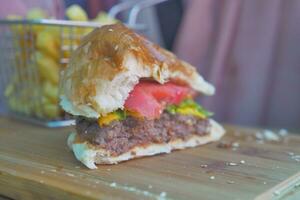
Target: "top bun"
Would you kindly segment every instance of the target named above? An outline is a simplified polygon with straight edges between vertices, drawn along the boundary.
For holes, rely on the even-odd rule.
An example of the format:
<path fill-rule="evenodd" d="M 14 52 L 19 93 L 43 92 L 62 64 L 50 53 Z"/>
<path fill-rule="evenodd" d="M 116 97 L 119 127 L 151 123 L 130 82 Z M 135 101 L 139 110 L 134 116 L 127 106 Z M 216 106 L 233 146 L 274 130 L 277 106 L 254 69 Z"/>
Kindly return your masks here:
<path fill-rule="evenodd" d="M 204 94 L 209 95 L 214 94 L 214 87 L 203 79 L 197 72 L 195 68 L 189 64 L 179 59 L 172 53 L 154 44 L 136 33 L 122 24 L 117 24 L 113 25 L 107 25 L 96 29 L 87 35 L 72 55 L 68 67 L 61 73 L 61 101 L 60 103 L 64 110 L 74 115 L 79 115 L 91 118 L 96 118 L 116 110 L 123 107 L 124 103 L 130 92 L 139 81 L 142 78 L 152 79 L 162 84 L 170 80 L 186 84 L 195 90 Z"/>

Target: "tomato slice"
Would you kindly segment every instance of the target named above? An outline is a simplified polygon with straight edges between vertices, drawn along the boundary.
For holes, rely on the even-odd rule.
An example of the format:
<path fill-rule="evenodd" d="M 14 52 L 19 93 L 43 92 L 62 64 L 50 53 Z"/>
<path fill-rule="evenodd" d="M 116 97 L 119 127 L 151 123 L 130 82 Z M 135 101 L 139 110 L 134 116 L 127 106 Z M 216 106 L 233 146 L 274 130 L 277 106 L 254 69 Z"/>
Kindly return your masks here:
<path fill-rule="evenodd" d="M 139 82 L 130 93 L 125 103 L 124 108 L 132 112 L 136 113 L 141 116 L 150 119 L 159 118 L 159 117 L 166 105 L 175 104 L 179 104 L 181 101 L 190 96 L 193 96 L 194 94 L 193 90 L 186 86 L 177 85 L 174 83 L 169 82 L 164 84 L 160 84 L 156 82 L 144 81 Z"/>

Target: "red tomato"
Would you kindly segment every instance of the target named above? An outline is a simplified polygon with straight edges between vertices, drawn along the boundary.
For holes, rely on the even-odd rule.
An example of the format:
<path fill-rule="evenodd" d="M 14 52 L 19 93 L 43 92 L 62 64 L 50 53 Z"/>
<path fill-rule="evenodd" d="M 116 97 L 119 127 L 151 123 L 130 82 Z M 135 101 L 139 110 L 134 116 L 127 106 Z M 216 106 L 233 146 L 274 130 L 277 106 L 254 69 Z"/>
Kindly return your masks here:
<path fill-rule="evenodd" d="M 130 93 L 129 96 L 125 102 L 125 109 L 129 110 L 149 119 L 158 118 L 163 111 L 165 105 L 175 104 L 179 104 L 183 100 L 189 96 L 191 96 L 194 94 L 193 90 L 186 86 L 182 86 L 174 84 L 169 82 L 165 84 L 160 84 L 156 82 L 144 81 L 139 82 Z"/>

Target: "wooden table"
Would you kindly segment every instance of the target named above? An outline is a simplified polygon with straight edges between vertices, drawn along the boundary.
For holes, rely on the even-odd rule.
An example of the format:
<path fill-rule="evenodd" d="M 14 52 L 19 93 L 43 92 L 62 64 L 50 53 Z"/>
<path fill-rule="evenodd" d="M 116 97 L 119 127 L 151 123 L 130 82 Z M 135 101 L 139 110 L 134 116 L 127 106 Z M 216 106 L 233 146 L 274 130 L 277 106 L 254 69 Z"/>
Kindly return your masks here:
<path fill-rule="evenodd" d="M 89 170 L 78 162 L 66 145 L 67 134 L 74 128 L 54 129 L 49 129 L 28 124 L 1 117 L 0 122 L 0 194 L 15 199 L 219 199 L 264 199 L 284 197 L 299 199 L 300 181 L 300 163 L 297 159 L 300 154 L 300 136 L 290 134 L 276 142 L 264 141 L 257 142 L 254 135 L 257 130 L 240 128 L 232 126 L 227 126 L 227 135 L 219 142 L 210 144 L 200 147 L 157 156 L 133 160 L 117 165 L 101 166 L 96 170 Z"/>

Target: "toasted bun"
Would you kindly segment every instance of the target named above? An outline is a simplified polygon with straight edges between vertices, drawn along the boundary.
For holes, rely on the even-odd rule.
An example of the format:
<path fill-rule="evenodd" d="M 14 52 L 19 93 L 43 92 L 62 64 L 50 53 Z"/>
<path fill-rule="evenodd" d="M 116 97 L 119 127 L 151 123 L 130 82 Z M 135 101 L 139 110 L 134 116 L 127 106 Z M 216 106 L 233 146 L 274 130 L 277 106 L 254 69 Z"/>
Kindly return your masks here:
<path fill-rule="evenodd" d="M 138 146 L 118 156 L 111 156 L 107 150 L 101 148 L 97 148 L 97 146 L 93 145 L 86 141 L 78 143 L 76 141 L 77 133 L 70 133 L 68 140 L 68 146 L 74 151 L 75 157 L 90 169 L 95 169 L 98 167 L 94 164 L 116 164 L 120 162 L 128 160 L 139 157 L 149 156 L 157 154 L 165 153 L 169 153 L 173 150 L 180 149 L 202 145 L 207 143 L 219 140 L 225 133 L 225 130 L 215 121 L 210 119 L 211 128 L 209 134 L 205 136 L 194 135 L 189 139 L 185 141 L 181 139 L 174 140 L 168 143 L 158 144 L 153 143 L 147 146 Z"/>
<path fill-rule="evenodd" d="M 195 90 L 207 95 L 214 95 L 214 87 L 208 83 L 199 75 L 194 67 L 187 63 L 178 59 L 174 54 L 157 46 L 121 24 L 107 25 L 100 28 L 96 29 L 85 37 L 80 45 L 71 56 L 69 66 L 62 72 L 61 79 L 61 106 L 68 112 L 74 115 L 80 115 L 93 118 L 96 118 L 123 107 L 125 101 L 131 91 L 141 78 L 148 78 L 153 79 L 162 84 L 170 80 L 179 82 L 188 85 Z"/>

